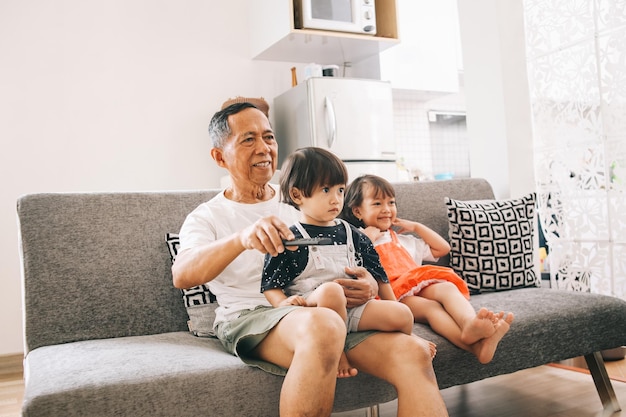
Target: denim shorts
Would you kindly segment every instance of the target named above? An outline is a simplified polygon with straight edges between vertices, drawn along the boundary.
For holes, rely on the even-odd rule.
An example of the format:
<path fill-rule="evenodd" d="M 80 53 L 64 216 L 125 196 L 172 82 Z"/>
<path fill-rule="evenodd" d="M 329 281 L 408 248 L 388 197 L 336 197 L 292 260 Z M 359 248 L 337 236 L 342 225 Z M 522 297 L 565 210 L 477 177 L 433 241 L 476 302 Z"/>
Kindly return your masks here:
<path fill-rule="evenodd" d="M 269 332 L 281 319 L 295 309 L 304 307 L 298 306 L 271 307 L 259 306 L 254 309 L 243 311 L 238 318 L 230 321 L 218 323 L 216 327 L 216 334 L 227 351 L 232 354 L 240 357 L 242 361 L 248 365 L 257 367 L 267 372 L 277 375 L 284 376 L 288 370 L 279 366 L 248 355 L 265 337 Z M 347 335 L 344 350 L 348 351 L 376 332 L 372 331 L 350 333 Z"/>

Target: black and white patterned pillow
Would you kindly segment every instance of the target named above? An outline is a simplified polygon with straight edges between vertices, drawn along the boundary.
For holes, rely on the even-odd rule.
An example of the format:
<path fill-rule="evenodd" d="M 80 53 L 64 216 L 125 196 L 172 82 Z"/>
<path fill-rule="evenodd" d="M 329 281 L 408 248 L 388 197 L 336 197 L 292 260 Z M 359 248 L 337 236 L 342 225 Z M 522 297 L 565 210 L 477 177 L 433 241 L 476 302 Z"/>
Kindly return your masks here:
<path fill-rule="evenodd" d="M 203 285 L 181 290 L 186 308 L 207 304 L 215 302 L 216 299 L 209 289 L 208 284 L 203 284 Z M 166 233 L 166 240 L 172 264 L 175 261 L 180 244 L 179 235 L 176 233 Z"/>
<path fill-rule="evenodd" d="M 540 277 L 536 271 L 534 251 L 535 243 L 534 235 L 535 215 L 535 192 L 520 198 L 504 200 L 460 201 L 449 198 L 445 199 L 449 219 L 450 265 L 466 282 L 471 292 L 512 290 L 518 288 L 540 286 Z"/>

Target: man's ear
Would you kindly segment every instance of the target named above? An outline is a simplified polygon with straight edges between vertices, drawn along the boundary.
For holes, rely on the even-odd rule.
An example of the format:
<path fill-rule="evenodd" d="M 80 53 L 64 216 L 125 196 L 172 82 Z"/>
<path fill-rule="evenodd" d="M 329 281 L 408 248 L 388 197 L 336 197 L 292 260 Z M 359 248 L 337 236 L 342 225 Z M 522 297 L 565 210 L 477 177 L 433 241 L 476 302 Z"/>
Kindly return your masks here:
<path fill-rule="evenodd" d="M 226 168 L 226 165 L 223 156 L 223 150 L 215 147 L 211 149 L 211 156 L 217 164 L 219 167 Z"/>

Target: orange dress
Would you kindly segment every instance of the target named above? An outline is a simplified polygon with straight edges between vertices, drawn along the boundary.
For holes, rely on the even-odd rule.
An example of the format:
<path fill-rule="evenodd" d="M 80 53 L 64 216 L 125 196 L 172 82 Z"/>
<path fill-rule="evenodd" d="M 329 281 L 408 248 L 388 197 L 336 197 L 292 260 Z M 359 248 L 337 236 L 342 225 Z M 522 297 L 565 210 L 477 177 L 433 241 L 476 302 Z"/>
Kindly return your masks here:
<path fill-rule="evenodd" d="M 448 281 L 456 285 L 460 292 L 464 295 L 467 300 L 470 297 L 467 285 L 451 268 L 433 265 L 418 265 L 409 253 L 399 241 L 396 234 L 393 230 L 389 230 L 391 238 L 390 242 L 375 245 L 375 249 L 379 255 L 383 267 L 388 277 L 396 298 L 399 300 L 407 296 L 418 295 L 421 290 L 427 286 L 435 283 Z"/>

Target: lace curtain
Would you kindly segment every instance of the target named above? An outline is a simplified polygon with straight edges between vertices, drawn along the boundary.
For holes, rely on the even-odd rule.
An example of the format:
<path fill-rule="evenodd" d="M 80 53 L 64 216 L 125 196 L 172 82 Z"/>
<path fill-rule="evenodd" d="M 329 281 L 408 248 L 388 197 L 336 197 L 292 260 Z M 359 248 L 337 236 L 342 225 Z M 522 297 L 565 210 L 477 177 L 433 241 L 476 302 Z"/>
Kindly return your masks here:
<path fill-rule="evenodd" d="M 543 231 L 548 244 L 551 285 L 557 288 L 607 294 L 626 299 L 626 0 L 524 0 L 527 63 L 533 121 L 534 150 L 539 214 Z"/>

